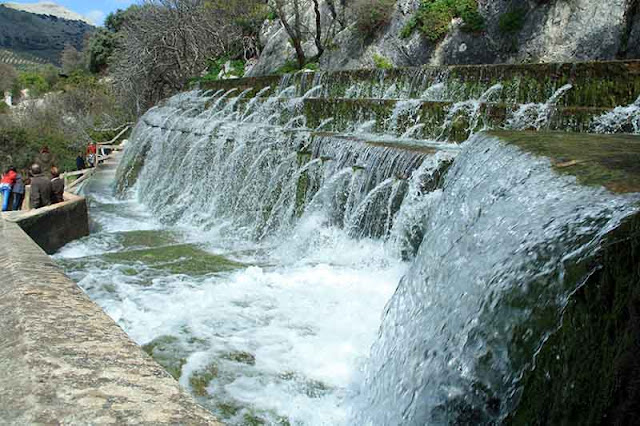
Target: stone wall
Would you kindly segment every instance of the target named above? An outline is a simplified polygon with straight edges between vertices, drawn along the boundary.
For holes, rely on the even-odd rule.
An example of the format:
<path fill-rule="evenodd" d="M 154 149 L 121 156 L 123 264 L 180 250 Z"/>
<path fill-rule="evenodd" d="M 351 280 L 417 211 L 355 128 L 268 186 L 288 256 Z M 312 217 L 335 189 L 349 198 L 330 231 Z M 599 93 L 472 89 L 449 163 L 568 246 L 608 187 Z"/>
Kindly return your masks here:
<path fill-rule="evenodd" d="M 27 235 L 17 224 L 6 220 L 0 220 L 0 268 L 3 274 L 0 289 L 0 317 L 2 321 L 0 334 L 0 420 L 10 424 L 173 424 L 213 425 L 218 424 L 214 417 L 191 398 L 168 373 L 148 356 L 96 305 L 83 292 L 75 283 L 68 279 L 43 251 Z"/>
<path fill-rule="evenodd" d="M 89 223 L 86 199 L 69 193 L 65 193 L 65 202 L 35 210 L 29 210 L 3 213 L 4 219 L 18 224 L 34 242 L 35 242 L 50 255 L 68 243 L 79 238 L 89 235 Z"/>

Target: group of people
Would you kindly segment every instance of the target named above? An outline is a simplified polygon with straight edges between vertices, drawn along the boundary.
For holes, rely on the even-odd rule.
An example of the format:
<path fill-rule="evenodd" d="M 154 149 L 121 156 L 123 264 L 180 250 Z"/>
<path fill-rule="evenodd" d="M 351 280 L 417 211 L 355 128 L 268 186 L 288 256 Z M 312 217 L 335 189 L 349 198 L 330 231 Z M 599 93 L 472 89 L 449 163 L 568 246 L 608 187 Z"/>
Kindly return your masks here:
<path fill-rule="evenodd" d="M 30 200 L 30 208 L 36 209 L 64 201 L 64 180 L 60 177 L 60 173 L 57 167 L 52 166 L 50 170 L 51 178 L 44 175 L 41 166 L 36 163 L 31 166 L 28 180 L 31 187 Z M 0 180 L 0 192 L 2 196 L 2 211 L 9 211 L 10 204 L 14 211 L 21 210 L 25 194 L 25 182 L 21 174 L 17 171 L 15 167 L 11 166 L 7 170 L 2 176 Z M 12 197 L 14 202 L 9 203 Z"/>
<path fill-rule="evenodd" d="M 86 151 L 86 156 L 83 156 L 81 152 L 76 158 L 76 170 L 82 170 L 88 167 L 92 168 L 96 166 L 97 161 L 97 146 L 95 142 L 92 142 L 88 144 Z"/>

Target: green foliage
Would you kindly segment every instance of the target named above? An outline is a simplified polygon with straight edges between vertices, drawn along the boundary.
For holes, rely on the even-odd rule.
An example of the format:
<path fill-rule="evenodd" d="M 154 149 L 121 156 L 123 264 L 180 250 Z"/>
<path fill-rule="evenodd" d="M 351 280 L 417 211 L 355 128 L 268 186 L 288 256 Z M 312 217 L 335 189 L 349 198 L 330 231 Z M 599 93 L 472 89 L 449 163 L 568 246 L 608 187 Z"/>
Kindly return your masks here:
<path fill-rule="evenodd" d="M 353 6 L 353 10 L 356 18 L 356 25 L 359 32 L 367 38 L 374 36 L 378 31 L 389 24 L 396 0 L 356 0 Z"/>
<path fill-rule="evenodd" d="M 106 18 L 104 22 L 104 25 L 107 30 L 113 32 L 117 32 L 121 31 L 126 23 L 134 18 L 135 14 L 142 6 L 136 5 L 135 4 L 130 6 L 125 10 L 119 9 L 115 12 L 110 13 Z"/>
<path fill-rule="evenodd" d="M 10 109 L 8 105 L 5 103 L 3 99 L 0 99 L 0 114 L 4 114 L 8 113 Z"/>
<path fill-rule="evenodd" d="M 313 71 L 317 71 L 319 68 L 319 64 L 316 62 L 312 62 L 308 63 L 301 69 L 298 65 L 297 61 L 293 60 L 288 60 L 281 67 L 276 70 L 274 74 L 278 75 L 282 74 L 286 74 L 293 73 L 303 70 Z"/>
<path fill-rule="evenodd" d="M 118 36 L 112 32 L 104 29 L 100 29 L 93 33 L 87 44 L 86 53 L 88 56 L 88 67 L 91 72 L 98 73 L 105 71 L 108 65 L 110 59 L 117 45 Z"/>
<path fill-rule="evenodd" d="M 459 18 L 463 20 L 462 30 L 468 32 L 477 32 L 482 31 L 485 27 L 485 21 L 478 11 L 478 7 L 477 0 L 422 0 L 419 9 L 408 23 L 401 31 L 400 36 L 403 38 L 407 38 L 417 29 L 432 42 L 436 42 L 442 39 L 448 33 L 450 22 L 455 18 Z"/>
<path fill-rule="evenodd" d="M 78 149 L 67 138 L 64 133 L 56 129 L 50 131 L 45 133 L 41 132 L 39 128 L 26 126 L 22 126 L 15 124 L 8 124 L 0 123 L 0 151 L 1 159 L 11 158 L 12 164 L 20 169 L 27 169 L 34 160 L 41 147 L 46 145 L 56 160 L 56 164 L 62 171 L 75 169 L 75 159 Z"/>
<path fill-rule="evenodd" d="M 524 26 L 526 14 L 526 9 L 522 8 L 517 8 L 513 10 L 505 13 L 500 17 L 499 22 L 499 28 L 502 33 L 507 34 L 514 34 L 519 32 L 522 28 Z"/>
<path fill-rule="evenodd" d="M 201 77 L 190 80 L 193 81 L 201 81 L 203 82 L 219 80 L 221 78 L 240 78 L 244 76 L 246 63 L 242 60 L 232 60 L 227 57 L 219 57 L 221 58 L 209 59 L 208 64 L 207 73 Z M 227 64 L 230 65 L 230 69 L 228 69 L 224 72 Z"/>
<path fill-rule="evenodd" d="M 18 74 L 15 68 L 8 64 L 0 63 L 0 97 L 2 97 L 3 92 L 7 90 L 11 90 L 14 86 L 18 78 Z"/>
<path fill-rule="evenodd" d="M 28 89 L 31 96 L 41 96 L 49 91 L 50 87 L 43 75 L 37 72 L 32 71 L 28 72 L 24 72 L 19 74 L 18 80 L 21 88 Z"/>
<path fill-rule="evenodd" d="M 393 64 L 387 58 L 383 56 L 378 54 L 374 54 L 373 57 L 373 61 L 376 68 L 381 69 L 389 69 L 393 68 Z"/>

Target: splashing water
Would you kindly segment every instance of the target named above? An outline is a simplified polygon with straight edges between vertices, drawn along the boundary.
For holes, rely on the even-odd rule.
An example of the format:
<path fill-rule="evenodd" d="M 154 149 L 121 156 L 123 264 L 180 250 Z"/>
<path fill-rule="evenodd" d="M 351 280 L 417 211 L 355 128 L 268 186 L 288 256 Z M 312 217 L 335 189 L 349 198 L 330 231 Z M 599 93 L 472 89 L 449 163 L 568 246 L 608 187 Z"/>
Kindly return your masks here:
<path fill-rule="evenodd" d="M 570 295 L 590 273 L 587 259 L 597 250 L 600 239 L 636 209 L 630 199 L 613 195 L 604 190 L 576 186 L 574 177 L 560 177 L 551 172 L 549 160 L 534 157 L 480 134 L 468 142 L 449 172 L 437 202 L 430 205 L 426 234 L 410 270 L 403 279 L 386 309 L 379 339 L 374 346 L 360 388 L 361 400 L 354 410 L 354 424 L 397 425 L 456 424 L 471 415 L 477 424 L 489 424 L 503 419 L 516 403 L 522 373 L 533 361 L 534 354 L 560 320 L 560 314 Z M 545 315 L 554 315 L 551 323 Z M 517 330 L 528 330 L 524 335 Z"/>
<path fill-rule="evenodd" d="M 505 125 L 505 128 L 515 130 L 523 130 L 534 129 L 538 131 L 547 127 L 549 123 L 558 101 L 564 94 L 574 87 L 570 84 L 566 84 L 559 89 L 544 103 L 533 103 L 521 105 L 517 110 L 512 112 Z"/>
<path fill-rule="evenodd" d="M 97 233 L 64 248 L 57 256 L 71 276 L 140 344 L 144 344 L 200 401 L 228 424 L 325 424 L 390 425 L 454 424 L 469 412 L 480 423 L 500 422 L 517 403 L 521 375 L 557 322 L 569 296 L 590 272 L 585 261 L 597 250 L 602 236 L 635 210 L 633 199 L 577 185 L 574 178 L 555 176 L 548 160 L 536 158 L 479 133 L 460 147 L 444 141 L 421 140 L 420 112 L 425 100 L 399 101 L 385 123 L 361 120 L 351 124 L 352 135 L 317 131 L 338 125 L 331 116 L 311 131 L 300 108 L 306 99 L 328 90 L 322 76 L 312 80 L 301 75 L 285 76 L 270 97 L 266 88 L 249 100 L 249 91 L 188 92 L 174 97 L 147 112 L 135 128 L 117 171 L 103 169 L 87 188 Z M 496 100 L 503 88 L 497 84 L 475 99 L 459 102 L 450 109 L 443 130 L 463 115 L 471 131 L 478 130 L 482 104 Z M 353 93 L 398 94 L 398 87 L 379 84 L 371 88 L 354 87 Z M 537 124 L 570 87 L 564 86 L 535 113 Z M 433 78 L 426 70 L 411 90 L 422 93 Z M 124 190 L 122 198 L 112 196 L 113 180 Z M 428 98 L 447 89 L 433 84 Z M 542 310 L 550 321 L 539 321 Z M 369 135 L 384 128 L 385 135 Z"/>
<path fill-rule="evenodd" d="M 616 133 L 627 133 L 640 134 L 640 96 L 633 104 L 626 106 L 621 106 L 617 107 L 613 110 L 595 118 L 592 126 L 592 130 L 597 133 L 605 133 L 609 134 Z"/>

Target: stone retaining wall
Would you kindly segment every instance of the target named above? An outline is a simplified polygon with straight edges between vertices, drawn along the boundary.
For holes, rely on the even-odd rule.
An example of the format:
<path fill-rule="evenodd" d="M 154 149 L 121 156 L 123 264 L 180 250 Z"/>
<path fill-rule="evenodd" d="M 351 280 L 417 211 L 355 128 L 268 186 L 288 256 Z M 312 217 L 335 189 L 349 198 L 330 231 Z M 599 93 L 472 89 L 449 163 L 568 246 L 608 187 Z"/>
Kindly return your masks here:
<path fill-rule="evenodd" d="M 0 268 L 2 275 L 0 286 L 0 418 L 8 424 L 218 424 L 213 416 L 193 400 L 166 371 L 142 351 L 97 305 L 92 302 L 74 282 L 67 278 L 38 245 L 14 222 L 0 219 Z"/>
<path fill-rule="evenodd" d="M 50 255 L 73 240 L 89 235 L 89 222 L 86 198 L 69 193 L 64 193 L 65 201 L 61 203 L 34 210 L 7 212 L 2 214 L 4 219 L 18 224 L 27 234 L 33 240 Z"/>

